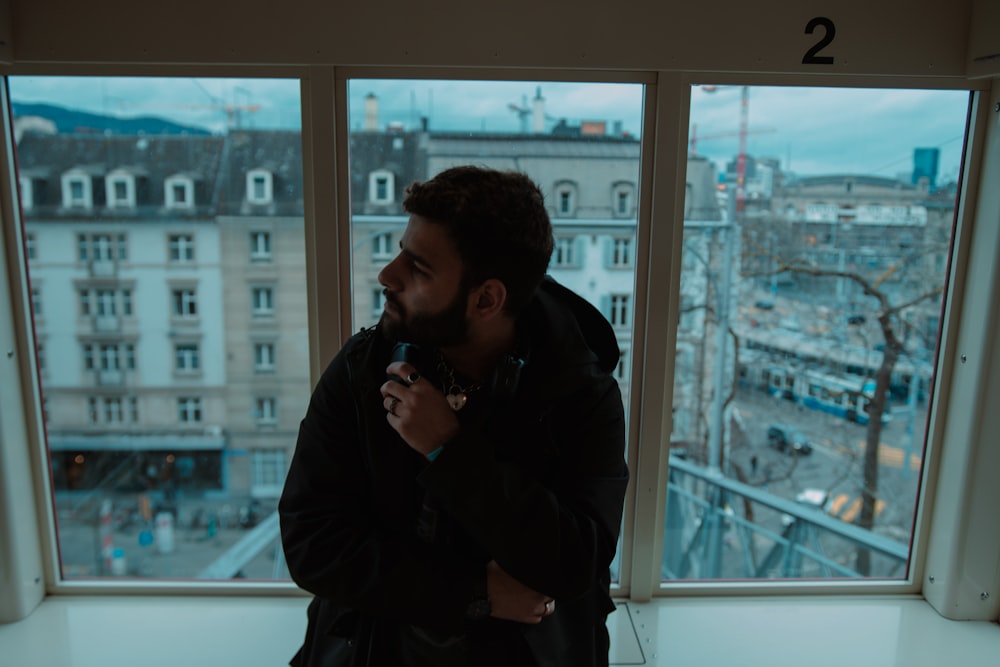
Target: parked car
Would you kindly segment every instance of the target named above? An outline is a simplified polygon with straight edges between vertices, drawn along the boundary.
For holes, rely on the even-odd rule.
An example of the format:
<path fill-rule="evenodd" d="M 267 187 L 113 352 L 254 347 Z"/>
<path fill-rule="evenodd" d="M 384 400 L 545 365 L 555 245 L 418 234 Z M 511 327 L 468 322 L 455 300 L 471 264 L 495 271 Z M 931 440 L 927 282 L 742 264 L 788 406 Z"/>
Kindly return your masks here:
<path fill-rule="evenodd" d="M 769 446 L 789 455 L 805 456 L 810 455 L 812 451 L 812 447 L 801 433 L 790 427 L 782 425 L 772 425 L 768 428 L 767 437 Z"/>

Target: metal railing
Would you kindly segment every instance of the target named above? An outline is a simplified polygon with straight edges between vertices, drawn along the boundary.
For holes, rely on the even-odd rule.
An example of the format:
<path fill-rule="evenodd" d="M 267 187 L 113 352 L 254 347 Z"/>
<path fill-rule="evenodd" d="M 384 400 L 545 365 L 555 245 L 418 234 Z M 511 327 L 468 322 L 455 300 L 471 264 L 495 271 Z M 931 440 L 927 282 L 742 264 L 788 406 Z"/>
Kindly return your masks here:
<path fill-rule="evenodd" d="M 661 571 L 661 579 L 772 579 L 776 578 L 899 577 L 905 574 L 909 553 L 909 546 L 828 515 L 816 507 L 783 498 L 753 486 L 712 473 L 707 468 L 671 455 L 668 477 L 664 555 Z M 866 576 L 854 569 L 855 559 L 860 550 L 867 550 L 872 556 L 872 571 Z"/>

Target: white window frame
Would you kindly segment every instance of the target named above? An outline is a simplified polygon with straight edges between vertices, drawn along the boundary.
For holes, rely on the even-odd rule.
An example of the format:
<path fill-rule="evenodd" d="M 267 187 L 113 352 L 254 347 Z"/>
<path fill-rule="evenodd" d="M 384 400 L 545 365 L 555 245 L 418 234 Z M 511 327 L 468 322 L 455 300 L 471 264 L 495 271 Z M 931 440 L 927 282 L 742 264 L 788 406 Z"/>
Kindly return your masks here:
<path fill-rule="evenodd" d="M 274 285 L 256 285 L 251 287 L 251 313 L 254 318 L 269 318 L 274 317 L 276 305 L 275 302 L 275 289 Z"/>
<path fill-rule="evenodd" d="M 394 257 L 396 248 L 393 247 L 392 240 L 393 234 L 390 232 L 377 232 L 372 238 L 372 260 L 378 262 L 390 260 Z"/>
<path fill-rule="evenodd" d="M 164 200 L 166 208 L 176 210 L 190 210 L 195 208 L 194 193 L 194 181 L 191 177 L 182 175 L 174 175 L 164 180 Z M 176 192 L 178 188 L 183 189 L 184 195 L 183 200 L 178 200 L 176 196 Z"/>
<path fill-rule="evenodd" d="M 272 257 L 272 235 L 270 231 L 258 230 L 249 232 L 250 244 L 250 260 L 256 262 L 271 261 Z"/>
<path fill-rule="evenodd" d="M 373 170 L 369 175 L 369 202 L 381 205 L 392 204 L 395 200 L 395 176 L 393 172 L 383 169 Z M 384 194 L 380 195 L 380 189 L 384 189 Z"/>
<path fill-rule="evenodd" d="M 190 375 L 200 373 L 202 364 L 201 359 L 201 351 L 199 343 L 194 341 L 182 341 L 174 344 L 174 372 L 178 374 Z"/>
<path fill-rule="evenodd" d="M 183 425 L 192 424 L 199 424 L 204 421 L 203 402 L 201 396 L 182 396 L 177 398 L 177 422 Z"/>
<path fill-rule="evenodd" d="M 20 175 L 19 182 L 21 205 L 23 211 L 32 211 L 34 207 L 34 179 L 29 176 Z"/>
<path fill-rule="evenodd" d="M 134 174 L 125 170 L 118 169 L 108 173 L 105 178 L 105 184 L 106 206 L 109 208 L 135 208 L 137 204 L 136 197 L 136 179 Z M 118 196 L 118 185 L 124 186 L 125 193 L 123 198 Z"/>
<path fill-rule="evenodd" d="M 64 173 L 61 177 L 62 201 L 62 206 L 67 209 L 76 208 L 88 210 L 93 208 L 93 194 L 92 190 L 93 186 L 92 177 L 87 173 L 80 169 L 73 169 Z M 73 185 L 80 185 L 80 198 L 73 197 Z"/>
<path fill-rule="evenodd" d="M 195 262 L 195 238 L 194 233 L 172 233 L 168 235 L 168 262 L 174 264 L 189 264 Z"/>
<path fill-rule="evenodd" d="M 991 516 L 999 493 L 988 476 L 991 468 L 975 470 L 972 464 L 984 456 L 997 460 L 987 429 L 996 418 L 983 415 L 984 397 L 994 395 L 1000 384 L 997 374 L 957 373 L 958 361 L 941 369 L 948 376 L 936 393 L 942 407 L 936 407 L 931 419 L 931 453 L 941 458 L 933 467 L 943 473 L 967 472 L 968 484 L 956 487 L 948 477 L 938 482 L 935 498 L 918 517 L 919 527 L 914 542 L 921 551 L 914 564 L 915 580 L 898 585 L 869 582 L 858 586 L 818 583 L 806 587 L 814 593 L 856 591 L 861 594 L 924 593 L 936 609 L 975 616 L 981 597 L 969 602 L 957 580 L 969 581 L 969 569 L 982 574 L 982 561 L 995 570 L 995 558 L 984 547 L 995 542 L 999 530 Z M 949 359 L 957 349 L 995 350 L 992 334 L 975 323 L 997 313 L 996 285 L 974 286 L 965 284 L 963 292 L 951 284 L 954 294 L 947 304 L 954 320 L 945 323 L 946 334 L 942 344 L 942 359 Z M 972 175 L 971 192 L 982 192 L 980 202 L 960 201 L 969 237 L 975 237 L 976 243 L 964 237 L 955 255 L 970 260 L 966 268 L 951 268 L 963 275 L 991 275 L 996 259 L 990 249 L 998 247 L 985 215 L 995 209 L 999 195 L 977 185 L 997 181 L 997 166 L 985 165 L 983 174 Z M 663 385 L 662 371 L 652 370 L 648 381 L 654 389 L 641 410 L 645 435 L 632 437 L 629 447 L 640 445 L 633 487 L 647 481 L 654 487 L 658 482 L 650 477 L 666 470 L 662 443 L 657 441 L 668 421 L 654 401 L 664 395 L 655 385 Z M 669 247 L 669 232 L 643 239 L 642 257 L 675 260 L 651 263 L 649 275 L 638 278 L 656 284 L 669 284 L 670 266 L 677 267 L 681 250 Z M 626 528 L 634 523 L 651 532 L 626 541 L 626 548 L 651 553 L 630 558 L 633 571 L 653 562 L 642 574 L 654 571 L 663 528 L 654 521 L 627 521 Z M 795 587 L 741 582 L 739 586 L 714 585 L 685 587 L 690 595 L 704 590 L 716 595 L 740 589 L 762 595 L 795 591 Z M 699 77 L 682 75 L 679 87 L 667 80 L 655 94 L 666 99 L 685 99 L 685 87 Z M 667 325 L 652 321 L 644 334 L 654 348 L 658 341 L 672 341 Z M 684 195 L 667 181 L 652 194 L 656 199 L 671 202 Z M 658 593 L 655 583 L 632 581 L 632 594 L 639 599 Z M 645 502 L 640 499 L 635 513 L 642 519 L 659 512 L 655 499 Z M 13 401 L 24 401 L 24 423 L 29 423 L 35 408 L 30 399 L 2 396 L 5 408 Z M 669 167 L 674 156 L 662 154 L 649 157 L 659 167 Z M 925 585 L 922 576 L 929 572 L 940 573 L 937 587 Z M 668 315 L 663 321 L 676 321 L 676 304 L 667 298 Z M 987 576 L 991 589 L 981 592 L 1000 597 L 1000 588 Z M 10 329 L 15 318 L 3 312 L 0 325 Z M 683 145 L 683 136 L 672 136 L 658 141 Z M 977 110 L 986 117 L 987 105 L 982 100 Z M 995 157 L 995 138 L 988 155 Z M 985 132 L 984 120 L 974 132 Z M 675 220 L 666 220 L 665 226 L 680 224 Z M 971 225 L 974 215 L 981 224 Z M 350 288 L 343 286 L 345 298 Z"/>
<path fill-rule="evenodd" d="M 254 343 L 254 370 L 259 373 L 274 373 L 276 369 L 276 343 L 272 341 L 259 341 Z"/>
<path fill-rule="evenodd" d="M 198 292 L 196 287 L 192 286 L 172 286 L 170 294 L 170 314 L 173 319 L 194 319 L 199 317 L 199 313 Z"/>
<path fill-rule="evenodd" d="M 246 199 L 250 204 L 261 205 L 271 204 L 273 200 L 273 175 L 271 171 L 261 168 L 249 170 L 246 174 Z M 262 191 L 258 194 L 257 185 L 260 182 Z"/>
<path fill-rule="evenodd" d="M 251 494 L 254 498 L 269 499 L 278 498 L 281 493 L 288 463 L 286 452 L 281 449 L 274 448 L 270 449 L 255 449 L 250 451 L 251 461 Z"/>
<path fill-rule="evenodd" d="M 258 426 L 273 426 L 278 424 L 278 415 L 277 398 L 273 396 L 260 396 L 255 399 L 255 407 L 254 414 L 255 420 Z"/>
<path fill-rule="evenodd" d="M 579 205 L 579 186 L 573 181 L 563 180 L 555 183 L 553 190 L 554 195 L 553 200 L 553 204 L 555 211 L 554 218 L 569 218 L 576 215 Z"/>

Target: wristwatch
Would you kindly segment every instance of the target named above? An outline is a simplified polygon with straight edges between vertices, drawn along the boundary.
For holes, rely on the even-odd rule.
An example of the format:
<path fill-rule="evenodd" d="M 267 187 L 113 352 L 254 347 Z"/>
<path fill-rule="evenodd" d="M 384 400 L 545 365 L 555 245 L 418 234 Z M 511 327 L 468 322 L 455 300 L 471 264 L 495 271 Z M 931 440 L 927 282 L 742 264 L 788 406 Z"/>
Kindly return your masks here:
<path fill-rule="evenodd" d="M 466 615 L 469 620 L 482 620 L 490 616 L 492 609 L 488 595 L 485 571 L 481 576 L 476 578 L 473 588 L 473 598 L 466 608 Z"/>

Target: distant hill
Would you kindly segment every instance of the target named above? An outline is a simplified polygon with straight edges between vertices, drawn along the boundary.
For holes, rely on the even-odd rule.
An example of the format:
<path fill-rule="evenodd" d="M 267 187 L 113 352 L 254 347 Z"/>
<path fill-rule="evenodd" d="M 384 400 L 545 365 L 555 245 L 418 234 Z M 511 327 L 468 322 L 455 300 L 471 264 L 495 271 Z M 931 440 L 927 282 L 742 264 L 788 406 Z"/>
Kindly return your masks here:
<path fill-rule="evenodd" d="M 57 130 L 60 134 L 85 133 L 127 135 L 137 135 L 141 134 L 152 135 L 207 135 L 211 133 L 203 128 L 182 125 L 165 119 L 149 116 L 125 118 L 95 114 L 48 104 L 22 103 L 12 102 L 12 109 L 14 116 L 37 116 L 45 118 L 55 123 Z"/>

